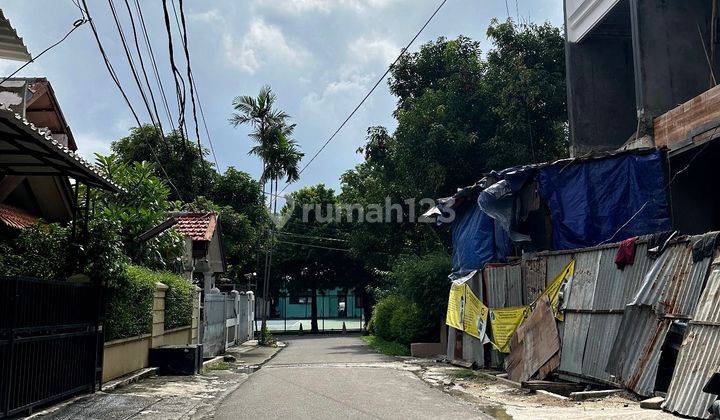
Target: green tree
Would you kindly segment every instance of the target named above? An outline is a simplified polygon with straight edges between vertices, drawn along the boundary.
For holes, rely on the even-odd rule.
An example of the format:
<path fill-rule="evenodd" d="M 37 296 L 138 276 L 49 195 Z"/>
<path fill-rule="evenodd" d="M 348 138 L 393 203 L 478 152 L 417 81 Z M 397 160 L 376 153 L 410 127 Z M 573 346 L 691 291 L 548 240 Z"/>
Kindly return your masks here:
<path fill-rule="evenodd" d="M 163 137 L 159 131 L 153 125 L 144 125 L 139 127 L 132 128 L 129 135 L 112 143 L 111 149 L 117 157 L 118 161 L 130 164 L 137 162 L 153 162 L 153 170 L 156 176 L 165 181 L 170 189 L 170 199 L 191 202 L 196 197 L 203 194 L 213 182 L 217 173 L 213 170 L 212 165 L 205 158 L 208 153 L 205 149 L 200 150 L 198 146 L 189 141 L 180 133 L 176 131 L 168 133 Z"/>
<path fill-rule="evenodd" d="M 231 115 L 230 122 L 233 126 L 250 125 L 252 130 L 249 136 L 255 143 L 249 153 L 262 158 L 263 168 L 260 183 L 263 187 L 270 182 L 271 212 L 277 211 L 278 178 L 288 176 L 288 182 L 294 182 L 299 176 L 299 163 L 303 156 L 296 143 L 290 139 L 296 125 L 288 122 L 290 117 L 287 113 L 275 107 L 277 98 L 269 86 L 264 86 L 256 98 L 249 96 L 239 96 L 233 102 L 233 107 L 236 112 Z M 273 250 L 272 246 L 266 254 L 262 298 L 267 306 L 270 270 L 272 263 Z M 262 330 L 266 329 L 267 307 L 262 309 Z"/>
<path fill-rule="evenodd" d="M 95 208 L 93 218 L 114 226 L 123 244 L 124 252 L 134 263 L 155 269 L 175 269 L 174 265 L 182 255 L 183 241 L 177 234 L 171 231 L 145 242 L 140 242 L 137 238 L 143 233 L 164 221 L 169 211 L 178 206 L 170 200 L 170 190 L 166 183 L 156 175 L 154 166 L 147 162 L 124 163 L 117 155 L 104 156 L 96 155 L 96 166 L 124 190 L 118 193 L 109 193 L 101 191 L 92 191 Z"/>

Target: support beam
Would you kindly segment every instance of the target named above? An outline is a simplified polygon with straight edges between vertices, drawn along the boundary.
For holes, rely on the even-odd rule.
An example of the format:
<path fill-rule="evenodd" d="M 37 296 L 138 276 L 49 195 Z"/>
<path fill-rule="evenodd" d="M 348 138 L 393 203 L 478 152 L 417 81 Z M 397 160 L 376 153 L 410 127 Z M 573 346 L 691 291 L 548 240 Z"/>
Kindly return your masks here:
<path fill-rule="evenodd" d="M 26 177 L 24 176 L 10 175 L 6 175 L 0 182 L 0 203 L 4 202 L 7 197 L 19 186 Z"/>

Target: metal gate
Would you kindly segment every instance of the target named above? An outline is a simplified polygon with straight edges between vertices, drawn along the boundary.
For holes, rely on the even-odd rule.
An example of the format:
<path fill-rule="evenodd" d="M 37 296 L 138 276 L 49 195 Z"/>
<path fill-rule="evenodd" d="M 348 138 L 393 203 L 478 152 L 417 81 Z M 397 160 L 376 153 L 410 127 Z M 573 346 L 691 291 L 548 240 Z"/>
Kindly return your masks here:
<path fill-rule="evenodd" d="M 36 406 L 49 403 L 81 392 L 94 392 L 102 375 L 102 334 L 99 327 L 101 308 L 101 288 L 95 285 L 53 281 L 44 281 L 27 278 L 0 278 L 0 418 L 30 411 Z"/>

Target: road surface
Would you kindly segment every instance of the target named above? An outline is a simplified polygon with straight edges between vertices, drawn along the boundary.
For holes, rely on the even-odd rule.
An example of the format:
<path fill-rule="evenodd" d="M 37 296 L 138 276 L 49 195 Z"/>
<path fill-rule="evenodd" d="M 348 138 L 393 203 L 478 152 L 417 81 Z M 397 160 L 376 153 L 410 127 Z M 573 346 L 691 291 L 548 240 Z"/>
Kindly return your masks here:
<path fill-rule="evenodd" d="M 347 336 L 306 336 L 287 340 L 288 346 L 260 370 L 254 373 L 237 389 L 224 399 L 215 412 L 215 419 L 251 418 L 256 419 L 283 418 L 326 419 L 370 418 L 391 419 L 429 419 L 486 418 L 490 417 L 471 404 L 431 387 L 410 372 L 397 368 L 398 363 L 395 359 L 380 355 L 369 349 L 359 337 Z"/>

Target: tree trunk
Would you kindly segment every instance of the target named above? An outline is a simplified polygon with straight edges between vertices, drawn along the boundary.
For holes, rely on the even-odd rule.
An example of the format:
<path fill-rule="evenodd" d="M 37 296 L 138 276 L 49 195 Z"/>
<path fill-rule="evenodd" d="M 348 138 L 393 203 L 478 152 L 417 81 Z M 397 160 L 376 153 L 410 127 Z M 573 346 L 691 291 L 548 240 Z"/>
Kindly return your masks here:
<path fill-rule="evenodd" d="M 262 295 L 263 303 L 262 314 L 261 333 L 260 337 L 263 342 L 264 340 L 264 332 L 267 327 L 267 320 L 269 308 L 268 296 L 269 290 L 270 271 L 272 260 L 272 254 L 270 249 L 265 254 L 265 268 L 264 273 Z M 273 186 L 271 181 L 270 186 L 270 195 L 272 192 Z M 272 202 L 270 200 L 270 209 L 272 212 Z M 265 168 L 266 163 L 263 161 L 263 168 Z M 272 195 L 269 197 L 272 200 Z"/>
<path fill-rule="evenodd" d="M 313 283 L 311 301 L 311 333 L 319 333 L 318 320 L 317 292 L 317 288 L 314 281 Z"/>

